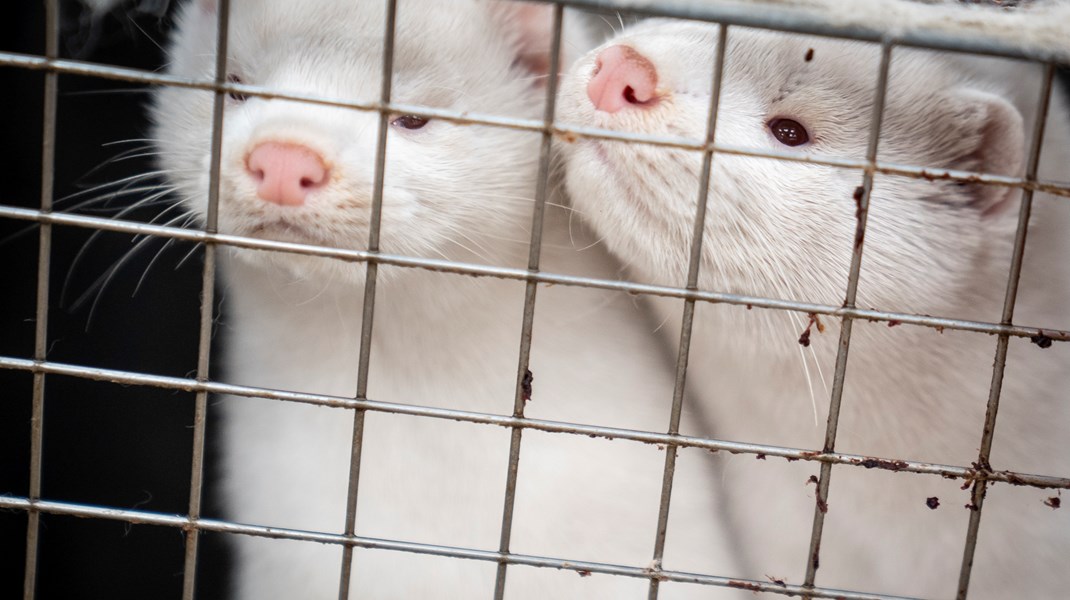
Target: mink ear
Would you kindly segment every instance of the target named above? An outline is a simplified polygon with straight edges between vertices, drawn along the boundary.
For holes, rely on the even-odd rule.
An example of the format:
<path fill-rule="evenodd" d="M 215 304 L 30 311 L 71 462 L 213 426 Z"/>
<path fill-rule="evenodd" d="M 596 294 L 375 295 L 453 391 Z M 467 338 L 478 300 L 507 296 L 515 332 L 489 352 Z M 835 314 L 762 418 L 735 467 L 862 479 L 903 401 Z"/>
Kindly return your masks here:
<path fill-rule="evenodd" d="M 509 0 L 493 0 L 490 5 L 493 16 L 511 36 L 516 53 L 515 63 L 537 77 L 534 81 L 540 86 L 544 86 L 550 69 L 551 49 L 553 38 L 553 5 Z M 559 62 L 560 71 L 564 71 L 577 56 L 594 45 L 588 39 L 587 31 L 574 13 L 567 13 L 564 17 Z"/>
<path fill-rule="evenodd" d="M 1024 125 L 1022 116 L 1016 108 L 1005 99 L 992 93 L 969 89 L 959 89 L 949 93 L 937 110 L 941 123 L 934 131 L 938 153 L 945 157 L 949 157 L 942 150 L 951 150 L 950 160 L 944 159 L 947 168 L 1006 176 L 1022 176 L 1024 161 Z M 1001 214 L 1021 193 L 1019 188 L 993 185 L 967 183 L 963 186 L 972 198 L 972 204 L 986 216 Z"/>

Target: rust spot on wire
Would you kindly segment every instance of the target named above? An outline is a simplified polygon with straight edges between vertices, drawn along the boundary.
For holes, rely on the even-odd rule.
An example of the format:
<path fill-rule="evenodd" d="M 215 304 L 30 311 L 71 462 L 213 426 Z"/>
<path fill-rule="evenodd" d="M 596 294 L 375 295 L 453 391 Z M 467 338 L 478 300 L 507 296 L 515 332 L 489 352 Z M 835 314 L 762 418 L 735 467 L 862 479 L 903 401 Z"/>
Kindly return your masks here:
<path fill-rule="evenodd" d="M 1035 344 L 1039 347 L 1044 349 L 1051 347 L 1053 343 L 1053 338 L 1046 336 L 1042 330 L 1036 335 L 1030 337 L 1031 342 Z"/>
<path fill-rule="evenodd" d="M 584 578 L 586 577 L 590 577 L 593 573 L 589 570 L 583 569 L 576 571 L 579 576 Z"/>
<path fill-rule="evenodd" d="M 861 247 L 864 237 L 864 229 L 862 225 L 862 203 L 865 193 L 865 189 L 862 185 L 855 188 L 853 195 L 856 206 L 856 230 L 854 247 L 856 251 Z"/>
<path fill-rule="evenodd" d="M 749 582 L 743 581 L 729 580 L 727 584 L 728 586 L 733 588 L 742 589 L 754 592 L 759 592 L 763 591 L 761 586 L 757 584 Z"/>
<path fill-rule="evenodd" d="M 818 485 L 819 483 L 819 479 L 814 475 L 810 475 L 806 483 L 807 485 L 811 483 Z"/>
<path fill-rule="evenodd" d="M 777 585 L 785 588 L 787 584 L 783 578 L 779 578 L 773 577 L 767 574 L 764 576 L 771 582 Z"/>
<path fill-rule="evenodd" d="M 902 322 L 898 320 L 894 319 L 888 321 L 887 326 L 890 328 L 898 326 L 902 324 Z"/>
<path fill-rule="evenodd" d="M 909 467 L 907 462 L 900 460 L 890 460 L 868 457 L 860 461 L 857 461 L 857 464 L 868 469 L 879 468 L 895 471 L 900 471 Z"/>
<path fill-rule="evenodd" d="M 763 453 L 757 453 L 755 457 L 758 460 L 766 460 L 767 456 Z"/>
<path fill-rule="evenodd" d="M 931 182 L 939 180 L 955 180 L 959 185 L 983 183 L 982 178 L 976 175 L 970 175 L 962 177 L 953 176 L 949 171 L 934 172 L 923 170 L 919 174 L 919 176 Z"/>
<path fill-rule="evenodd" d="M 1061 506 L 1061 498 L 1057 496 L 1053 496 L 1044 500 L 1043 503 L 1053 509 L 1059 509 Z"/>
<path fill-rule="evenodd" d="M 531 370 L 527 368 L 521 382 L 521 398 L 526 403 L 532 399 L 532 383 L 534 378 Z"/>
<path fill-rule="evenodd" d="M 819 495 L 816 500 L 818 510 L 823 514 L 827 513 L 828 509 L 828 505 L 826 501 L 822 498 Z"/>
<path fill-rule="evenodd" d="M 926 499 L 926 506 L 933 510 L 937 509 L 940 505 L 938 497 L 934 496 Z"/>
<path fill-rule="evenodd" d="M 978 506 L 972 502 L 969 503 L 963 506 L 965 507 L 965 508 L 975 512 L 979 510 Z"/>

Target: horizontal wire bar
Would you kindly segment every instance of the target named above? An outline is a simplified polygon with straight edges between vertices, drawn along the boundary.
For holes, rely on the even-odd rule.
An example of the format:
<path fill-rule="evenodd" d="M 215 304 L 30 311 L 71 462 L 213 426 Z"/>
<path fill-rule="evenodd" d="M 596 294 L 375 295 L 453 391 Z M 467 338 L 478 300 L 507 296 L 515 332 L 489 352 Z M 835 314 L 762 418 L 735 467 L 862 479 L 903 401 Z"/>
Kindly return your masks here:
<path fill-rule="evenodd" d="M 856 308 L 699 290 L 668 286 L 558 274 L 427 258 L 423 258 L 260 239 L 228 234 L 208 233 L 203 231 L 81 215 L 45 212 L 0 204 L 0 217 L 142 235 L 150 235 L 200 243 L 208 242 L 242 248 L 283 252 L 331 258 L 352 262 L 368 262 L 440 272 L 525 281 L 536 281 L 543 284 L 594 288 L 635 294 L 687 299 L 755 308 L 796 311 L 801 313 L 855 318 L 875 322 L 886 322 L 890 325 L 916 325 L 942 330 L 958 330 L 989 334 L 1065 342 L 1070 341 L 1070 331 L 1053 328 L 1002 324 L 917 314 Z"/>
<path fill-rule="evenodd" d="M 620 439 L 658 445 L 696 448 L 712 451 L 780 457 L 791 461 L 800 460 L 858 466 L 863 468 L 936 475 L 949 479 L 982 480 L 1049 489 L 1070 489 L 1070 478 L 973 467 L 965 467 L 833 452 L 820 451 L 609 427 L 425 406 L 247 386 L 118 370 L 0 356 L 0 369 L 5 369 L 67 376 L 126 385 L 139 385 L 190 392 L 201 392 L 296 402 L 314 405 L 434 418 L 512 428 L 523 428 L 555 433 L 583 435 L 595 438 Z"/>
<path fill-rule="evenodd" d="M 647 0 L 554 0 L 555 3 L 574 7 L 600 10 L 613 9 L 639 16 L 667 17 L 759 28 L 777 31 L 876 43 L 889 42 L 893 45 L 1043 61 L 1070 62 L 1070 55 L 1047 48 L 1022 47 L 1029 39 L 1005 40 L 986 36 L 979 32 L 958 34 L 904 27 L 882 22 L 878 19 L 869 19 L 869 26 L 833 23 L 825 16 L 793 10 L 790 4 L 781 3 L 781 11 L 769 5 L 758 8 L 751 3 L 729 2 L 699 2 L 684 0 L 652 2 Z"/>
<path fill-rule="evenodd" d="M 272 99 L 289 100 L 363 111 L 410 114 L 468 125 L 484 125 L 537 132 L 549 132 L 568 142 L 576 142 L 579 138 L 626 142 L 700 152 L 708 151 L 731 155 L 813 164 L 847 169 L 866 170 L 868 161 L 798 153 L 770 151 L 729 145 L 704 143 L 700 140 L 682 137 L 650 135 L 554 123 L 548 126 L 545 121 L 483 114 L 399 103 L 363 102 L 307 94 L 291 93 L 249 84 L 219 83 L 143 71 L 136 69 L 69 60 L 51 60 L 38 56 L 0 51 L 0 65 L 119 80 L 248 95 Z M 1047 180 L 1029 181 L 1024 178 L 985 173 L 878 162 L 874 172 L 923 179 L 1016 187 L 1070 198 L 1070 184 Z"/>
<path fill-rule="evenodd" d="M 187 516 L 46 500 L 32 501 L 26 497 L 0 496 L 0 509 L 29 511 L 33 510 L 56 515 L 113 520 L 136 524 L 174 527 L 183 529 L 247 535 L 265 538 L 313 542 L 378 550 L 397 551 L 437 556 L 573 571 L 585 576 L 592 573 L 733 588 L 791 596 L 808 595 L 812 597 L 852 600 L 916 600 L 908 597 L 865 593 L 826 588 L 810 588 L 778 582 L 741 579 L 676 571 L 664 570 L 655 572 L 646 568 L 518 554 L 355 536 L 246 524 L 213 519 L 191 519 Z"/>

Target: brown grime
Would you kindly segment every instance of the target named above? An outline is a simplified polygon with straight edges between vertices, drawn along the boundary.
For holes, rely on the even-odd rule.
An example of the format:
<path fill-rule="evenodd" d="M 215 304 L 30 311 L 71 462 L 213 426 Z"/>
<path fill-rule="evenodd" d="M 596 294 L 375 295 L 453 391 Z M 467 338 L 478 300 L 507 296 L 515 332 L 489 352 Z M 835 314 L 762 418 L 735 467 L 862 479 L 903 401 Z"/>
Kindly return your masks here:
<path fill-rule="evenodd" d="M 521 398 L 526 403 L 532 399 L 532 391 L 533 375 L 532 371 L 528 369 L 522 379 L 521 384 Z"/>
<path fill-rule="evenodd" d="M 900 460 L 888 460 L 868 457 L 857 462 L 857 464 L 868 469 L 879 468 L 895 471 L 900 471 L 907 468 L 909 466 L 907 462 Z"/>
<path fill-rule="evenodd" d="M 784 579 L 780 578 L 773 577 L 768 574 L 764 576 L 771 582 L 782 587 L 786 587 L 786 583 Z"/>
<path fill-rule="evenodd" d="M 1053 343 L 1053 338 L 1046 335 L 1042 331 L 1037 335 L 1030 337 L 1030 341 L 1035 344 L 1042 349 L 1045 349 L 1051 347 Z"/>
<path fill-rule="evenodd" d="M 804 347 L 808 347 L 811 342 L 811 330 L 816 324 L 818 333 L 824 333 L 825 327 L 816 313 L 809 313 L 807 326 L 798 339 L 798 343 Z"/>
<path fill-rule="evenodd" d="M 747 590 L 755 592 L 762 592 L 762 587 L 756 584 L 744 581 L 729 580 L 727 584 L 730 587 L 734 588 Z"/>

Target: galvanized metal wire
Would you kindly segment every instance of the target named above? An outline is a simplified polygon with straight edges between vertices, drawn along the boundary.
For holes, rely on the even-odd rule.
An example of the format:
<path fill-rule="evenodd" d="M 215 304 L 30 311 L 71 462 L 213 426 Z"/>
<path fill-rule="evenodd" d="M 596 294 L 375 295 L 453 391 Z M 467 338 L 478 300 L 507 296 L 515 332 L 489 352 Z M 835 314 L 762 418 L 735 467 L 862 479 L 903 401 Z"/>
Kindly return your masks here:
<path fill-rule="evenodd" d="M 28 221 L 40 225 L 35 339 L 33 359 L 0 356 L 0 368 L 33 373 L 29 492 L 26 497 L 0 496 L 0 507 L 28 513 L 23 600 L 35 598 L 41 513 L 67 515 L 180 528 L 186 533 L 183 599 L 194 599 L 199 533 L 208 531 L 341 545 L 339 598 L 348 599 L 354 547 L 398 551 L 498 563 L 494 598 L 503 598 L 508 565 L 523 565 L 649 579 L 649 599 L 657 599 L 661 581 L 685 582 L 815 598 L 889 599 L 895 596 L 824 588 L 814 585 L 832 465 L 874 468 L 958 479 L 973 483 L 972 504 L 957 597 L 966 598 L 986 486 L 991 482 L 1070 490 L 1070 478 L 995 470 L 988 466 L 1009 339 L 1018 336 L 1039 341 L 1070 341 L 1070 331 L 1014 325 L 1013 316 L 1033 193 L 1038 191 L 1070 198 L 1070 185 L 1035 179 L 1056 61 L 1063 57 L 977 36 L 894 31 L 875 23 L 871 28 L 838 26 L 799 14 L 746 10 L 725 2 L 691 3 L 658 7 L 622 0 L 612 3 L 642 15 L 698 19 L 721 23 L 706 137 L 700 140 L 634 134 L 555 124 L 556 79 L 550 77 L 542 120 L 464 113 L 391 102 L 396 0 L 388 0 L 384 25 L 383 68 L 379 101 L 366 104 L 226 82 L 228 0 L 220 0 L 215 79 L 204 81 L 58 58 L 58 0 L 46 0 L 46 49 L 44 57 L 0 51 L 0 66 L 45 71 L 42 189 L 39 210 L 0 205 L 0 217 Z M 202 230 L 196 230 L 53 212 L 57 79 L 62 73 L 214 91 L 215 96 L 208 214 Z M 217 229 L 224 96 L 230 92 L 378 112 L 379 128 L 368 251 L 349 250 L 220 234 Z M 516 269 L 381 253 L 378 245 L 389 117 L 398 113 L 476 124 L 540 132 L 542 140 L 528 267 Z M 863 192 L 858 199 L 858 231 L 843 306 L 837 306 L 699 290 L 696 284 L 711 165 L 717 154 L 812 163 L 861 171 Z M 53 362 L 47 358 L 51 236 L 56 225 L 154 236 L 205 244 L 197 370 L 193 378 L 179 378 Z M 584 137 L 701 151 L 703 161 L 688 277 L 684 288 L 547 273 L 539 270 L 543 212 L 547 195 L 551 145 L 554 137 L 571 141 Z M 215 256 L 218 245 L 327 257 L 367 265 L 357 385 L 353 398 L 225 384 L 211 380 L 209 371 L 214 302 Z M 876 173 L 1021 188 L 1022 200 L 1002 319 L 995 323 L 858 308 L 855 303 L 870 190 Z M 526 289 L 513 412 L 503 415 L 379 401 L 366 397 L 378 266 L 382 264 L 472 276 L 526 281 Z M 524 416 L 523 382 L 527 370 L 538 285 L 559 284 L 683 299 L 684 307 L 671 416 L 667 433 L 535 419 Z M 838 317 L 843 321 L 825 440 L 820 451 L 679 435 L 694 306 L 698 301 Z M 853 321 L 860 319 L 989 334 L 999 338 L 978 462 L 968 467 L 835 452 L 835 440 Z M 46 377 L 52 375 L 195 392 L 195 411 L 190 494 L 187 514 L 175 515 L 53 501 L 41 497 L 43 421 Z M 715 134 L 726 38 L 732 24 L 880 43 L 881 59 L 865 161 L 781 153 L 717 144 Z M 499 548 L 494 552 L 357 536 L 357 500 L 365 411 L 461 421 L 509 428 L 512 433 Z M 354 411 L 346 518 L 341 533 L 303 531 L 209 519 L 201 517 L 207 395 L 223 394 L 334 407 Z M 902 45 L 1027 59 L 1047 65 L 1026 173 L 1022 178 L 879 162 L 877 148 L 893 49 Z M 516 554 L 509 549 L 522 434 L 527 429 L 664 445 L 666 456 L 652 565 L 639 567 Z M 678 448 L 699 448 L 714 452 L 744 453 L 818 462 L 821 466 L 806 574 L 802 586 L 661 569 Z M 550 72 L 558 71 L 563 7 L 605 8 L 605 1 L 559 0 L 555 3 Z"/>
<path fill-rule="evenodd" d="M 378 263 L 368 262 L 367 266 L 362 310 L 361 333 L 358 361 L 356 399 L 366 399 L 367 392 L 378 268 Z M 390 114 L 382 111 L 379 116 L 376 155 L 373 178 L 373 189 L 368 242 L 369 252 L 377 252 L 379 248 L 387 144 Z M 363 444 L 365 412 L 357 409 L 354 414 L 344 531 L 347 536 L 355 536 L 360 469 Z M 380 101 L 384 104 L 389 103 L 392 87 L 395 29 L 397 6 L 395 0 L 387 0 L 385 13 L 382 67 L 380 86 Z M 347 600 L 351 586 L 353 547 L 348 545 L 343 547 L 339 584 L 339 600 Z"/>
<path fill-rule="evenodd" d="M 550 187 L 549 175 L 553 139 L 550 128 L 554 120 L 556 107 L 557 77 L 547 77 L 546 95 L 544 109 L 544 130 L 542 134 L 529 248 L 528 272 L 537 273 L 539 269 L 543 228 L 546 202 Z M 523 420 L 526 406 L 532 333 L 538 282 L 530 279 L 526 284 L 517 372 L 515 383 L 513 417 Z M 499 553 L 509 554 L 523 428 L 513 427 L 511 434 L 499 545 Z M 550 52 L 549 73 L 559 73 L 563 17 L 563 6 L 555 5 L 553 11 L 553 19 Z M 504 596 L 508 562 L 500 562 L 496 572 L 494 600 L 502 600 Z"/>
<path fill-rule="evenodd" d="M 992 447 L 1009 342 L 1009 336 L 1000 335 L 998 340 L 984 425 L 977 464 L 983 468 L 987 467 Z M 1013 318 L 1024 255 L 1024 251 L 1032 205 L 1033 193 L 1029 190 L 1023 190 L 1016 233 L 1001 322 L 1010 323 Z M 965 600 L 967 595 L 980 523 L 981 514 L 987 487 L 987 481 L 974 481 L 971 493 L 971 511 L 959 579 L 957 595 L 957 600 Z M 1026 178 L 1036 178 L 1055 71 L 1054 64 L 1048 63 L 1038 102 L 1037 115 L 1031 141 L 1026 170 Z"/>
<path fill-rule="evenodd" d="M 695 217 L 693 223 L 686 288 L 696 291 L 701 263 L 702 242 L 704 234 L 713 160 L 713 153 L 708 147 L 715 141 L 718 111 L 723 77 L 728 26 L 722 25 L 718 31 L 715 61 L 711 80 L 710 103 L 707 118 L 705 142 L 708 149 L 703 152 Z M 677 354 L 676 371 L 668 434 L 672 436 L 678 435 L 686 389 L 686 380 L 695 310 L 695 299 L 685 299 Z M 665 447 L 665 462 L 659 506 L 652 570 L 660 571 L 666 545 L 669 514 L 678 450 L 678 446 L 670 444 Z M 652 578 L 647 595 L 649 600 L 657 600 L 660 588 L 660 579 Z"/>
<path fill-rule="evenodd" d="M 52 72 L 45 75 L 44 112 L 42 139 L 42 172 L 40 210 L 43 214 L 51 213 L 53 204 L 55 155 L 58 73 Z M 48 309 L 52 227 L 48 224 L 42 224 L 39 232 L 34 359 L 38 362 L 46 361 L 48 348 Z M 45 373 L 34 373 L 32 396 L 29 498 L 37 501 L 41 496 L 45 390 Z M 40 536 L 40 511 L 31 508 L 28 513 L 23 594 L 25 600 L 31 600 L 35 597 Z M 46 58 L 53 59 L 58 58 L 59 40 L 59 0 L 49 0 L 45 4 L 46 38 Z"/>
<path fill-rule="evenodd" d="M 199 381 L 207 381 L 209 377 L 210 351 L 214 319 L 215 278 L 217 249 L 215 243 L 206 243 L 204 249 L 197 367 L 196 376 Z M 207 422 L 207 391 L 198 391 L 195 397 L 192 456 L 188 518 L 192 522 L 200 518 L 203 492 L 204 470 L 204 453 Z M 218 228 L 218 214 L 224 110 L 226 95 L 222 90 L 216 89 L 213 100 L 212 127 L 210 167 L 207 210 L 204 227 L 205 232 L 216 232 Z M 229 13 L 229 0 L 219 0 L 216 43 L 217 51 L 215 70 L 215 83 L 220 84 L 227 80 L 227 57 Z M 200 534 L 199 528 L 193 527 L 186 530 L 186 540 L 183 575 L 183 600 L 193 600 L 195 593 L 196 571 Z"/>

